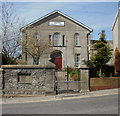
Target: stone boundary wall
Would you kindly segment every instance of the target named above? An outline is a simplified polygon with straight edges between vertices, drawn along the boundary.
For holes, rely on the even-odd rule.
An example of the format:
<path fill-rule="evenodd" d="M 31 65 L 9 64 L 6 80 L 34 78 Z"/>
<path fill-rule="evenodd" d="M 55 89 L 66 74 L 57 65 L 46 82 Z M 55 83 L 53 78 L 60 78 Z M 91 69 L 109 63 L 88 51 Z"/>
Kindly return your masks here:
<path fill-rule="evenodd" d="M 0 71 L 0 88 L 2 91 L 2 95 L 5 96 L 36 96 L 50 94 L 55 94 L 54 90 L 55 72 L 55 66 L 53 65 L 44 66 L 32 65 L 2 65 Z"/>
<path fill-rule="evenodd" d="M 56 94 L 55 83 L 56 79 L 57 79 L 55 75 L 55 65 L 50 63 L 50 64 L 46 66 L 32 65 L 2 65 L 0 69 L 0 95 L 9 97 L 14 96 L 32 96 L 47 95 Z M 81 85 L 81 91 L 89 91 L 89 68 L 83 66 L 79 69 L 81 77 L 81 81 L 85 83 L 83 83 Z"/>
<path fill-rule="evenodd" d="M 98 90 L 111 89 L 116 88 L 120 88 L 120 77 L 105 77 L 103 78 L 90 78 L 90 90 L 93 91 Z"/>

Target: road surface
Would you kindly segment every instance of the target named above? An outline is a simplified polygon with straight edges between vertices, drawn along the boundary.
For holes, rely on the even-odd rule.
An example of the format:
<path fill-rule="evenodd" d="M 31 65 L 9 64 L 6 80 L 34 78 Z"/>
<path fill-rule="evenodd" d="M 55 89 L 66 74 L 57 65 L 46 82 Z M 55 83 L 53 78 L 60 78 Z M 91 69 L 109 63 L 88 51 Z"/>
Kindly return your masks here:
<path fill-rule="evenodd" d="M 74 99 L 65 100 L 53 101 L 43 102 L 31 103 L 13 104 L 3 104 L 2 107 L 2 114 L 118 114 L 118 95 L 116 94 L 117 95 L 112 95 L 100 96 L 84 98 Z"/>

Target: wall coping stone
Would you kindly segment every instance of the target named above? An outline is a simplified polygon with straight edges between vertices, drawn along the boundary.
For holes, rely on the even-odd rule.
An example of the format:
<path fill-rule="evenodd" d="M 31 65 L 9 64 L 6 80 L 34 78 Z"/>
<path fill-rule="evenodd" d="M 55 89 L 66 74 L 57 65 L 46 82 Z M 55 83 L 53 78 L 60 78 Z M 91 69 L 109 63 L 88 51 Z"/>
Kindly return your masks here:
<path fill-rule="evenodd" d="M 28 69 L 26 68 L 31 69 L 55 69 L 54 63 L 53 65 L 42 66 L 40 65 L 2 65 L 1 68 L 4 69 L 16 69 L 21 68 Z M 0 70 L 1 70 L 1 69 L 0 68 Z"/>
<path fill-rule="evenodd" d="M 81 65 L 80 68 L 81 69 L 88 69 L 90 68 L 85 65 Z"/>
<path fill-rule="evenodd" d="M 90 77 L 90 79 L 100 79 L 98 80 L 105 79 L 117 79 L 115 78 L 119 79 L 120 77 Z"/>

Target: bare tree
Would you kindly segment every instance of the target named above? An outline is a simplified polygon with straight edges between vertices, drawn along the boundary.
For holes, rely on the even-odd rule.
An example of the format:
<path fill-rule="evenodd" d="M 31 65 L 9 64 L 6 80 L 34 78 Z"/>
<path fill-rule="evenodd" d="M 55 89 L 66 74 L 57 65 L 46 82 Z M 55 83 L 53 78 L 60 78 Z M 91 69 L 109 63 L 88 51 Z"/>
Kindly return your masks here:
<path fill-rule="evenodd" d="M 26 30 L 25 34 L 25 38 L 21 41 L 23 41 L 23 49 L 24 53 L 28 53 L 33 59 L 33 65 L 38 65 L 41 57 L 43 54 L 49 54 L 52 48 L 48 45 L 51 45 L 48 43 L 50 42 L 45 39 L 47 38 L 40 38 L 40 35 L 38 33 L 37 28 L 34 27 L 34 29 L 32 29 L 31 33 L 30 30 Z"/>
<path fill-rule="evenodd" d="M 7 58 L 14 59 L 18 57 L 21 53 L 21 34 L 20 29 L 23 25 L 23 21 L 22 21 L 17 17 L 15 13 L 14 4 L 7 2 L 2 2 L 1 5 L 1 25 L 0 23 L 1 27 L 0 26 L 1 30 L 0 35 L 1 36 L 0 38 L 2 38 L 2 52 L 5 56 L 6 55 Z M 7 62 L 9 63 L 7 64 L 11 64 L 11 60 Z"/>

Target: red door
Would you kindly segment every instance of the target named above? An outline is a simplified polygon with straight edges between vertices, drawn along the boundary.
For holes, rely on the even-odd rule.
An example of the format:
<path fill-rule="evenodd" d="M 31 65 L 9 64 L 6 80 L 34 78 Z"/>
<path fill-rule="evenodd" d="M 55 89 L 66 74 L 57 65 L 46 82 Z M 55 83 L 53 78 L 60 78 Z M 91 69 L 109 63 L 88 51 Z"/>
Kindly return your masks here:
<path fill-rule="evenodd" d="M 56 69 L 61 70 L 62 70 L 62 58 L 55 58 L 54 61 L 55 66 L 56 64 Z"/>

